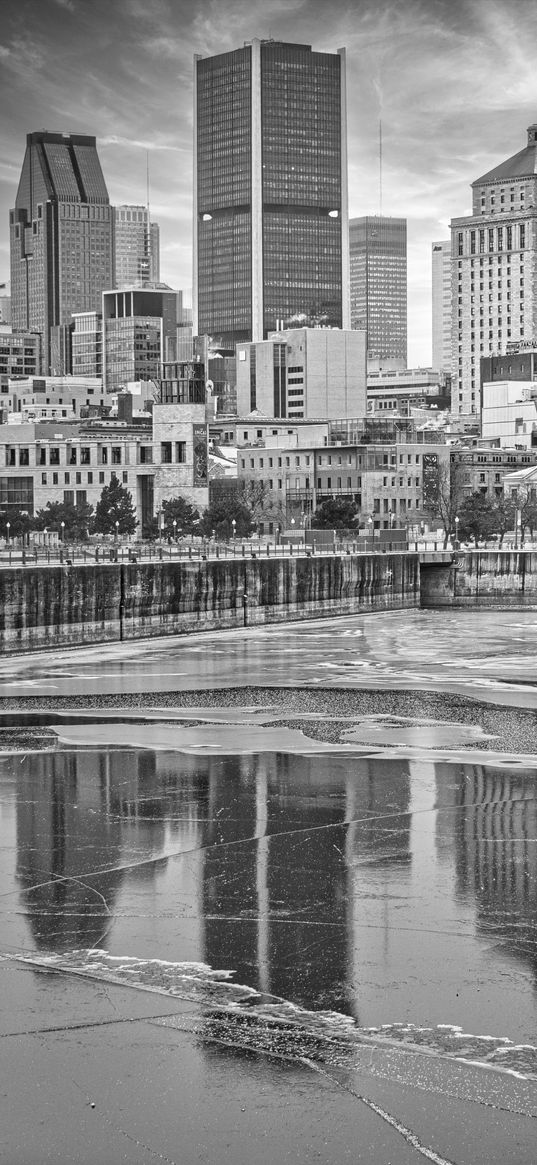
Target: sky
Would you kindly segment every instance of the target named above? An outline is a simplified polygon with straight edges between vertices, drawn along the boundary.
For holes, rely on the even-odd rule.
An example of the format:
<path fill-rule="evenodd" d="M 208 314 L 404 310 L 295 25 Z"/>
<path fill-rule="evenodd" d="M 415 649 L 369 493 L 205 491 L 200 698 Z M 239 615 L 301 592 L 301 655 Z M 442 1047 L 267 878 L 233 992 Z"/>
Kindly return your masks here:
<path fill-rule="evenodd" d="M 151 216 L 161 227 L 161 279 L 185 292 L 192 285 L 192 82 L 194 53 L 207 56 L 235 48 L 255 37 L 311 44 L 319 52 L 346 48 L 350 217 L 380 213 L 379 121 L 382 125 L 382 214 L 408 218 L 409 366 L 431 364 L 431 242 L 449 236 L 449 219 L 471 212 L 471 182 L 526 145 L 526 128 L 537 119 L 537 5 L 534 0 L 232 0 L 22 0 L 3 0 L 0 27 L 0 108 L 2 112 L 2 149 L 0 153 L 0 282 L 9 278 L 9 210 L 14 204 L 27 133 L 40 129 L 94 134 L 112 203 L 146 203 L 146 162 L 149 155 Z"/>

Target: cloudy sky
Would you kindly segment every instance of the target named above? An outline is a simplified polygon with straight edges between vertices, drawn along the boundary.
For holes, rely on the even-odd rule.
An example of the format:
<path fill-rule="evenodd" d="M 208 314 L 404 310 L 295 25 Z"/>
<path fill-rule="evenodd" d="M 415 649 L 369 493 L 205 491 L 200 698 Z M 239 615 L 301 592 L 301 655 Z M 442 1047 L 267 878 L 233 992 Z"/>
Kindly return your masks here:
<path fill-rule="evenodd" d="M 14 203 L 27 132 L 42 129 L 94 133 L 112 202 L 146 202 L 146 155 L 150 157 L 152 215 L 161 225 L 161 275 L 170 285 L 186 289 L 191 287 L 192 64 L 193 53 L 210 55 L 240 46 L 255 37 L 310 43 L 318 51 L 347 50 L 350 215 L 379 213 L 379 119 L 383 138 L 383 213 L 407 217 L 409 246 L 409 361 L 413 365 L 430 363 L 430 241 L 447 236 L 450 218 L 470 211 L 470 182 L 525 145 L 527 126 L 537 120 L 537 5 L 534 0 L 234 0 L 18 0 L 3 0 L 0 27 L 0 70 L 3 146 L 0 156 L 0 280 L 9 277 L 8 212 Z"/>

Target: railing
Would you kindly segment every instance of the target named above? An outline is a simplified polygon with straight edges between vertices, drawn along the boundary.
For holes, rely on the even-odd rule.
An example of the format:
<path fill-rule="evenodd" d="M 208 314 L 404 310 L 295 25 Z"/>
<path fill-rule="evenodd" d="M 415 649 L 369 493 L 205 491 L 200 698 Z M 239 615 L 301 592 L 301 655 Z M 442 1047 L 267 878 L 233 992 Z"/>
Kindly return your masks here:
<path fill-rule="evenodd" d="M 0 565 L 9 566 L 96 564 L 177 561 L 229 560 L 238 559 L 311 557 L 353 555 L 357 556 L 444 550 L 443 543 L 424 539 L 404 545 L 399 542 L 381 542 L 372 537 L 358 541 L 348 540 L 329 543 L 275 542 L 265 539 L 219 541 L 211 539 L 174 542 L 84 543 L 73 544 L 66 542 L 48 546 L 19 547 L 13 544 L 0 548 Z"/>

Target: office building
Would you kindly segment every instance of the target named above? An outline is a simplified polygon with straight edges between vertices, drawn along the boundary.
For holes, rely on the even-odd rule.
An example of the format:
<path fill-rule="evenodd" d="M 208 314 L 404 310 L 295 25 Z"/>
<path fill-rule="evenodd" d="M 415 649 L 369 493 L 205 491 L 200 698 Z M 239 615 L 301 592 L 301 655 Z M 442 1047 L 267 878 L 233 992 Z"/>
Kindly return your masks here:
<path fill-rule="evenodd" d="M 142 286 L 160 282 L 160 236 L 158 223 L 150 222 L 149 208 L 142 206 L 119 205 L 113 208 L 113 240 L 114 266 L 113 285 L 117 288 Z"/>
<path fill-rule="evenodd" d="M 2 283 L 0 286 L 0 325 L 5 324 L 11 324 L 11 304 L 10 283 Z"/>
<path fill-rule="evenodd" d="M 14 328 L 40 332 L 42 337 L 44 371 L 51 369 L 51 329 L 69 325 L 75 312 L 99 310 L 102 292 L 112 283 L 112 235 L 111 208 L 97 152 L 95 137 L 41 131 L 27 135 L 26 151 L 14 208 L 10 213 L 12 323 Z"/>
<path fill-rule="evenodd" d="M 368 412 L 392 411 L 408 417 L 412 409 L 419 408 L 449 410 L 451 401 L 451 385 L 449 375 L 434 368 L 417 368 L 413 369 L 369 371 L 367 377 L 367 390 Z"/>
<path fill-rule="evenodd" d="M 38 333 L 26 332 L 20 332 L 14 333 L 9 325 L 0 325 L 0 380 L 3 386 L 7 386 L 7 377 L 25 377 L 39 374 L 41 370 L 41 337 Z"/>
<path fill-rule="evenodd" d="M 129 383 L 139 381 L 159 381 L 161 362 L 175 359 L 177 348 L 177 330 L 179 303 L 179 293 L 163 285 L 157 288 L 134 288 L 110 290 L 102 295 L 102 339 L 103 381 L 106 392 L 113 392 L 124 387 Z"/>
<path fill-rule="evenodd" d="M 73 376 L 94 377 L 102 377 L 102 317 L 100 313 L 94 312 L 74 313 L 71 337 L 72 369 Z"/>
<path fill-rule="evenodd" d="M 345 53 L 314 52 L 309 45 L 254 40 L 238 49 L 209 58 L 195 58 L 194 177 L 194 335 L 207 334 L 221 347 L 231 351 L 237 342 L 258 341 L 282 325 L 320 323 L 329 327 L 348 328 L 348 229 L 345 81 Z"/>
<path fill-rule="evenodd" d="M 407 225 L 405 219 L 379 216 L 366 216 L 352 219 L 349 223 L 351 327 L 366 330 L 368 365 L 389 368 L 406 368 L 407 362 Z"/>
<path fill-rule="evenodd" d="M 175 368 L 164 370 L 166 377 L 178 379 L 183 385 L 180 402 L 172 404 L 155 404 L 152 412 L 133 418 L 129 394 L 125 394 L 117 417 L 91 418 L 87 420 L 64 418 L 58 414 L 55 419 L 0 425 L 0 506 L 4 512 L 22 508 L 33 514 L 51 502 L 97 505 L 104 486 L 109 486 L 113 475 L 130 491 L 136 508 L 139 535 L 145 532 L 166 498 L 181 496 L 201 510 L 208 505 L 207 456 L 207 427 L 205 423 L 204 387 L 197 377 L 191 378 L 190 391 L 184 387 L 190 372 Z"/>
<path fill-rule="evenodd" d="M 533 345 L 537 304 L 536 269 L 537 237 L 537 124 L 528 128 L 527 145 L 519 152 L 472 183 L 472 215 L 452 220 L 452 289 L 453 309 L 452 340 L 453 412 L 480 415 L 480 358 L 485 356 L 506 354 L 509 343 L 523 341 Z"/>
<path fill-rule="evenodd" d="M 452 294 L 451 251 L 451 239 L 436 242 L 432 243 L 432 367 L 440 372 L 449 373 L 451 368 Z"/>
<path fill-rule="evenodd" d="M 255 410 L 268 417 L 295 420 L 356 417 L 366 413 L 366 383 L 365 332 L 351 330 L 343 331 L 320 328 L 298 328 L 276 333 L 266 340 L 255 343 L 237 345 L 236 376 L 237 412 L 242 418 Z"/>

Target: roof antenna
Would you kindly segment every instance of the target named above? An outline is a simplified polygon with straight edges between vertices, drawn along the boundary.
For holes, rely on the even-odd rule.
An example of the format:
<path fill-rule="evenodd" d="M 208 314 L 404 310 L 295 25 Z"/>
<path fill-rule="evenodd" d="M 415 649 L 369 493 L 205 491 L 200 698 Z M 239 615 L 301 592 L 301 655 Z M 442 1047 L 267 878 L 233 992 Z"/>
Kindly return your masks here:
<path fill-rule="evenodd" d="M 151 237 L 150 214 L 150 183 L 149 160 L 149 150 L 146 153 L 146 201 L 147 217 L 146 240 L 147 279 L 147 283 L 151 282 L 152 267 L 151 258 Z"/>
<path fill-rule="evenodd" d="M 382 185 L 383 179 L 382 166 L 383 162 L 382 149 L 382 121 L 379 119 L 379 211 L 381 218 L 383 209 L 382 196 Z"/>

